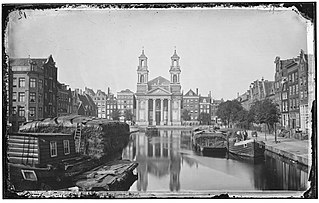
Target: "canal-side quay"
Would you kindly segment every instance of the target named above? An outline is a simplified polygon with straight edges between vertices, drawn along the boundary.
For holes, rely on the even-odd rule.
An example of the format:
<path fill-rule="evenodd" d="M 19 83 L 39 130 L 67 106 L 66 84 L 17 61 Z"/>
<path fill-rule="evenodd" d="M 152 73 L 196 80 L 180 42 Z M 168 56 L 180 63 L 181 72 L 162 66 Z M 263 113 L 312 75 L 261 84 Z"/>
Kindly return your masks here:
<path fill-rule="evenodd" d="M 277 143 L 273 134 L 268 134 L 267 132 L 265 137 L 265 133 L 259 133 L 257 139 L 257 141 L 263 141 L 265 144 L 265 150 L 279 155 L 283 157 L 299 163 L 309 167 L 311 166 L 311 162 L 310 141 L 308 140 L 299 140 L 291 138 L 286 138 L 277 136 Z M 249 136 L 252 132 L 248 132 Z"/>

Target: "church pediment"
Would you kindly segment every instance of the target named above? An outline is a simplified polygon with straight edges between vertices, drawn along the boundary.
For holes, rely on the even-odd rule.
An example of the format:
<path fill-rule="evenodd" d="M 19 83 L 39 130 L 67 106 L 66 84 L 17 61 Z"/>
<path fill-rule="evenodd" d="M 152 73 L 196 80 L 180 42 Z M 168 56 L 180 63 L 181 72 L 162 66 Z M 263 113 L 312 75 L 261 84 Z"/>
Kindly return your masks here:
<path fill-rule="evenodd" d="M 147 92 L 147 95 L 170 95 L 172 94 L 168 91 L 162 88 L 158 87 L 158 88 L 153 89 Z"/>

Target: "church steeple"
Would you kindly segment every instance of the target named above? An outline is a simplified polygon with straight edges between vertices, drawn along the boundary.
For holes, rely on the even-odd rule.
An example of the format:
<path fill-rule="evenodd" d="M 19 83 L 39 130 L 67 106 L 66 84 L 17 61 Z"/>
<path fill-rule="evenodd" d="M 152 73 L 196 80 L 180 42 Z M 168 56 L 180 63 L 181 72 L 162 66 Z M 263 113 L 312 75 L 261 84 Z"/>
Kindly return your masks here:
<path fill-rule="evenodd" d="M 137 92 L 142 92 L 146 93 L 147 89 L 148 77 L 148 72 L 149 74 L 147 63 L 147 58 L 144 52 L 144 47 L 143 47 L 141 55 L 139 57 L 139 63 L 137 71 L 138 80 L 137 83 Z"/>
<path fill-rule="evenodd" d="M 180 57 L 178 56 L 176 52 L 176 48 L 175 48 L 173 56 L 171 58 L 171 67 L 169 71 L 171 75 L 171 83 L 175 84 L 179 84 L 180 82 L 180 77 L 181 69 L 180 71 L 179 61 Z"/>

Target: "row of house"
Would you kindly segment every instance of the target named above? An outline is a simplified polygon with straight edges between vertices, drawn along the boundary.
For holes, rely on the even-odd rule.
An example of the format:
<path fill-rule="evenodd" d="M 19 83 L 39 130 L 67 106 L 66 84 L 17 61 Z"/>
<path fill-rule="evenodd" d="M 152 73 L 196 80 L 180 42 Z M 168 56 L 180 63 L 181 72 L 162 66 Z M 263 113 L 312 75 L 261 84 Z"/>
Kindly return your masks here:
<path fill-rule="evenodd" d="M 280 126 L 288 130 L 294 129 L 303 131 L 308 134 L 310 127 L 310 113 L 312 102 L 314 99 L 314 89 L 315 85 L 314 78 L 315 77 L 314 73 L 313 56 L 307 54 L 306 55 L 302 49 L 298 57 L 283 60 L 278 57 L 275 58 L 275 72 L 274 81 L 270 81 L 262 79 L 261 80 L 257 80 L 251 83 L 248 90 L 243 95 L 237 95 L 237 98 L 241 103 L 244 108 L 248 110 L 253 103 L 258 100 L 262 100 L 267 98 L 275 102 L 278 106 L 280 110 L 281 116 Z"/>
<path fill-rule="evenodd" d="M 196 123 L 198 123 L 198 121 L 200 113 L 206 113 L 210 115 L 211 116 L 211 120 L 217 122 L 217 117 L 216 113 L 218 108 L 218 105 L 224 101 L 223 99 L 219 100 L 212 99 L 211 92 L 209 92 L 208 96 L 202 96 L 202 95 L 198 93 L 198 88 L 196 88 L 196 92 L 195 92 L 191 89 L 185 94 L 183 96 L 182 102 L 182 106 L 183 110 L 187 110 L 189 112 L 190 116 L 190 120 L 185 122 Z"/>

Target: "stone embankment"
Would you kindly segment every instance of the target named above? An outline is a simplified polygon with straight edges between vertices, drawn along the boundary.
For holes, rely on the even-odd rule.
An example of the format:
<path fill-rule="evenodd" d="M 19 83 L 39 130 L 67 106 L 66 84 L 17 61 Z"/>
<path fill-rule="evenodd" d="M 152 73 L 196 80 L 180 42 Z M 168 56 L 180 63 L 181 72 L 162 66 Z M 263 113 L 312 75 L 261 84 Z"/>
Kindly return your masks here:
<path fill-rule="evenodd" d="M 263 133 L 258 133 L 258 135 L 256 139 L 259 141 L 263 141 L 265 144 L 265 148 L 266 150 L 279 155 L 281 156 L 309 167 L 311 166 L 311 144 L 310 140 L 301 140 L 290 138 L 286 138 L 278 136 L 277 137 L 277 143 L 275 140 L 275 136 L 271 134 L 267 134 Z M 250 138 L 251 136 L 251 131 L 248 132 L 249 136 Z"/>

